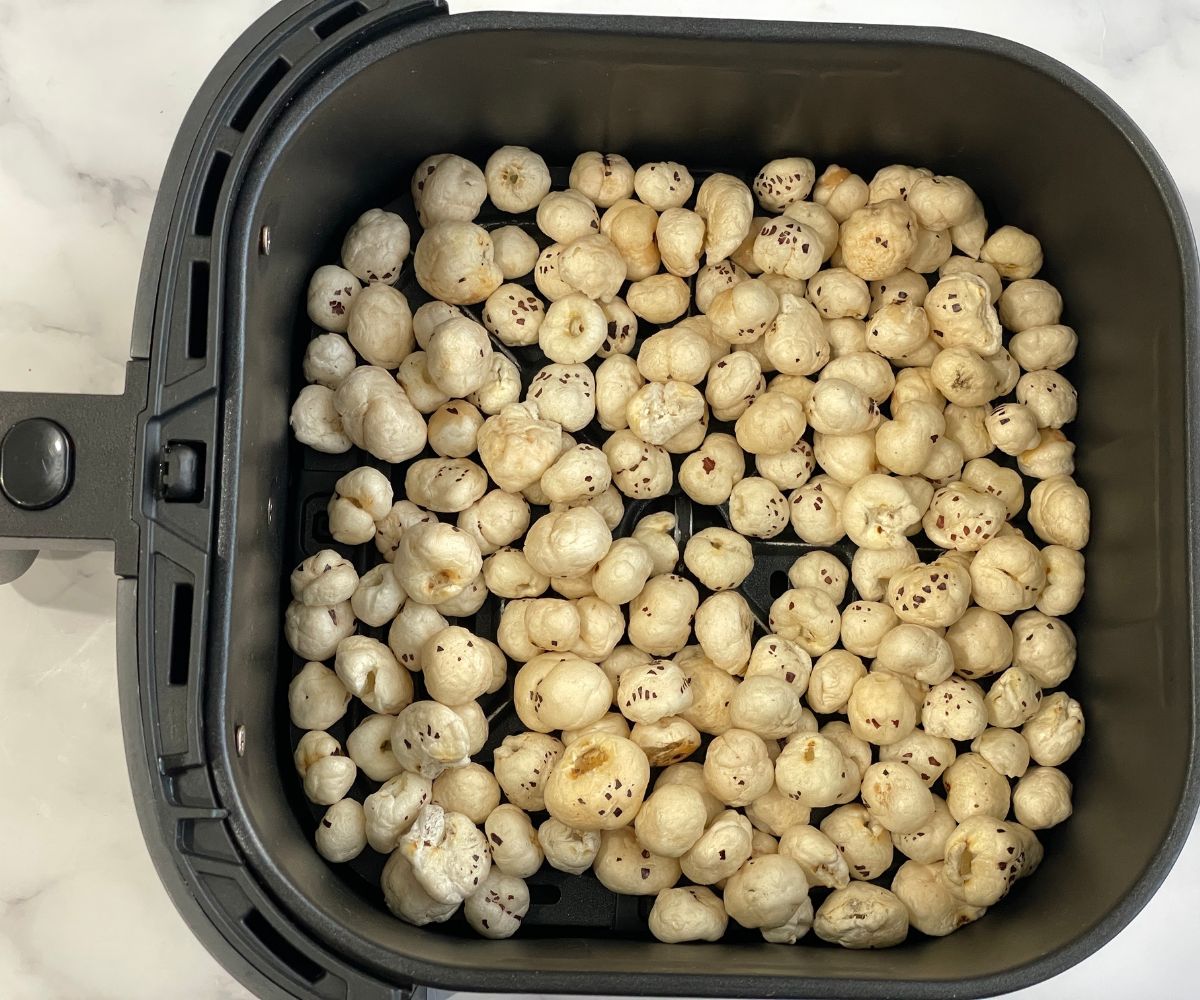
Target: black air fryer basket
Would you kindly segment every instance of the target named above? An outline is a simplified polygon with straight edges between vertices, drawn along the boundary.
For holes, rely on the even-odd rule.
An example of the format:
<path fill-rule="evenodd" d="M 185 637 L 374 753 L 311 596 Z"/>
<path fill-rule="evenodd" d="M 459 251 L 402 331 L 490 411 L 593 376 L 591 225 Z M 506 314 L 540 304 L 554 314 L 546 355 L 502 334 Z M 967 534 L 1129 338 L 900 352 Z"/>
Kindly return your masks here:
<path fill-rule="evenodd" d="M 1134 124 L 1090 83 L 1042 54 L 996 38 L 947 29 L 500 14 L 450 15 L 432 0 L 287 0 L 252 27 L 217 66 L 188 114 L 167 166 L 143 264 L 124 396 L 0 395 L 0 549 L 113 543 L 118 576 L 119 678 L 127 755 L 143 832 L 164 883 L 196 934 L 230 971 L 262 996 L 399 998 L 425 985 L 468 990 L 705 996 L 963 997 L 1015 989 L 1056 974 L 1097 949 L 1139 912 L 1179 852 L 1197 805 L 1193 589 L 1196 401 L 1189 385 L 1197 368 L 1197 258 L 1183 206 L 1161 162 Z M 621 150 L 635 162 L 667 158 L 748 176 L 770 157 L 797 152 L 869 173 L 887 162 L 929 163 L 968 180 L 984 197 L 989 216 L 1036 232 L 1082 342 L 1069 376 L 1080 389 L 1078 473 L 1094 503 L 1086 601 L 1072 620 L 1080 643 L 1072 690 L 1088 710 L 1088 737 L 1074 762 L 1075 816 L 1045 836 L 1046 863 L 982 921 L 942 940 L 920 938 L 884 953 L 767 945 L 749 934 L 704 947 L 659 945 L 644 931 L 646 901 L 614 897 L 593 880 L 538 873 L 525 929 L 511 941 L 479 941 L 458 924 L 414 929 L 385 912 L 376 883 L 381 860 L 331 869 L 311 847 L 316 815 L 297 791 L 284 693 L 295 664 L 280 635 L 288 570 L 328 540 L 323 510 L 334 481 L 369 455 L 321 456 L 292 442 L 287 421 L 308 336 L 303 290 L 314 267 L 336 260 L 341 235 L 364 208 L 400 204 L 414 166 L 428 154 L 450 149 L 478 160 L 505 142 L 537 148 L 560 176 L 579 149 Z M 762 543 L 747 596 L 762 606 L 800 545 Z M 495 701 L 491 746 L 516 725 Z M 684 535 L 700 514 L 673 499 Z M 26 562 L 9 552 L 0 570 Z"/>

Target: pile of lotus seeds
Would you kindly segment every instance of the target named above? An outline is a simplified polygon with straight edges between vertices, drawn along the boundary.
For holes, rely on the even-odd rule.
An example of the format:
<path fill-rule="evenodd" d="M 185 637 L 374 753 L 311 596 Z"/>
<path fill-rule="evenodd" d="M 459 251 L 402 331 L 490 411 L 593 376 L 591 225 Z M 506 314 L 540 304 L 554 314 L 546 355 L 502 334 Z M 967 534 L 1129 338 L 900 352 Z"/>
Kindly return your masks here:
<path fill-rule="evenodd" d="M 964 180 L 898 164 L 870 179 L 793 156 L 769 161 L 750 183 L 722 172 L 697 183 L 680 162 L 631 163 L 618 154 L 581 153 L 560 192 L 539 154 L 508 145 L 479 166 L 452 153 L 425 159 L 411 183 L 419 235 L 410 267 L 410 222 L 381 208 L 365 212 L 344 238 L 341 264 L 316 270 L 306 305 L 315 326 L 290 424 L 302 444 L 333 455 L 356 448 L 377 460 L 340 478 L 327 510 L 333 540 L 371 552 L 366 574 L 333 548 L 315 553 L 293 572 L 285 638 L 303 663 L 288 689 L 292 723 L 304 732 L 294 756 L 307 798 L 329 809 L 316 830 L 316 849 L 334 863 L 371 849 L 388 855 L 381 888 L 393 914 L 421 926 L 457 913 L 486 938 L 515 934 L 530 906 L 526 881 L 543 865 L 599 881 L 614 893 L 654 896 L 648 928 L 662 942 L 718 941 L 731 920 L 781 944 L 814 934 L 849 948 L 896 946 L 910 930 L 941 936 L 979 918 L 1042 860 L 1036 833 L 1070 816 L 1072 783 L 1061 770 L 1085 732 L 1081 706 L 1063 690 L 1077 653 L 1067 616 L 1082 596 L 1090 501 L 1072 477 L 1074 446 L 1061 429 L 1076 417 L 1077 393 L 1060 371 L 1077 349 L 1036 237 L 1010 225 L 990 230 L 982 204 Z M 806 542 L 762 631 L 739 587 L 755 569 L 753 539 Z M 728 524 L 697 531 L 680 551 L 673 513 L 651 512 L 615 539 L 627 502 L 681 493 Z M 511 700 L 526 731 L 506 737 L 482 766 L 489 725 L 477 699 L 505 690 L 512 670 Z M 493 594 L 501 605 L 495 636 L 452 623 L 475 615 Z M 355 696 L 371 711 L 342 744 L 329 733 Z M 417 309 L 396 286 L 411 277 L 430 298 Z M 362 802 L 346 796 L 360 774 L 377 786 Z M 485 213 L 521 222 L 485 229 L 473 221 Z M 527 387 L 513 358 L 538 366 Z"/>

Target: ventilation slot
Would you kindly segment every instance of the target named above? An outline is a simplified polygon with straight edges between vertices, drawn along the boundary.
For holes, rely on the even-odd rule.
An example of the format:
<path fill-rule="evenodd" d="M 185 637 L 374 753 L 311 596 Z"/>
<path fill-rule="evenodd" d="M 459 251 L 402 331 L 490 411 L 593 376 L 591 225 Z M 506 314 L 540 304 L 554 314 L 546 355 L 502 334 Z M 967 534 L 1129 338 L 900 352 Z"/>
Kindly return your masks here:
<path fill-rule="evenodd" d="M 324 40 L 363 15 L 368 12 L 366 6 L 360 2 L 354 2 L 338 10 L 315 26 L 314 30 L 318 37 Z"/>
<path fill-rule="evenodd" d="M 194 231 L 197 236 L 210 236 L 213 231 L 219 196 L 231 161 L 231 155 L 220 150 L 215 154 L 204 182 L 198 206 Z"/>
<path fill-rule="evenodd" d="M 325 971 L 315 962 L 298 949 L 279 933 L 271 923 L 257 910 L 251 910 L 243 919 L 242 923 L 275 958 L 284 967 L 309 984 L 315 984 L 325 976 Z"/>
<path fill-rule="evenodd" d="M 790 582 L 786 573 L 780 569 L 771 574 L 769 581 L 769 591 L 772 598 L 778 598 L 790 588 Z"/>
<path fill-rule="evenodd" d="M 204 359 L 207 353 L 208 324 L 209 280 L 210 273 L 208 261 L 192 261 L 189 284 L 187 324 L 186 353 L 187 359 Z"/>
<path fill-rule="evenodd" d="M 291 65 L 280 56 L 262 76 L 247 96 L 233 117 L 231 127 L 240 132 L 244 131 L 268 96 L 288 73 Z"/>
<path fill-rule="evenodd" d="M 194 588 L 190 583 L 179 582 L 174 585 L 172 597 L 171 611 L 168 683 L 174 686 L 182 686 L 188 684 L 191 652 L 191 638 L 193 618 Z"/>

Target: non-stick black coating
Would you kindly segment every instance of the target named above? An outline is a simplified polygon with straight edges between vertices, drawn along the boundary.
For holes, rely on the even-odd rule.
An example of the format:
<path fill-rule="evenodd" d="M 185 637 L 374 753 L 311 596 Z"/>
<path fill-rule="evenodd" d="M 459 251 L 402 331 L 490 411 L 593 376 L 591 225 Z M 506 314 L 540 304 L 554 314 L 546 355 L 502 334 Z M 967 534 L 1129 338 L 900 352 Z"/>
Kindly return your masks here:
<path fill-rule="evenodd" d="M 218 587 L 230 587 L 228 664 L 221 701 L 223 715 L 280 735 L 227 762 L 240 840 L 264 882 L 315 933 L 380 975 L 466 988 L 702 994 L 949 995 L 1012 988 L 1075 962 L 1136 913 L 1181 837 L 1177 813 L 1192 810 L 1193 699 L 1185 389 L 1195 292 L 1190 236 L 1162 168 L 1115 110 L 1060 67 L 1013 46 L 961 33 L 732 23 L 533 19 L 482 15 L 435 21 L 363 44 L 287 110 L 238 198 L 239 232 L 247 264 L 227 319 L 244 330 L 239 433 L 229 439 L 239 472 L 236 520 Z M 1043 869 L 984 920 L 944 940 L 922 940 L 880 954 L 742 943 L 679 949 L 570 925 L 557 937 L 485 943 L 401 925 L 331 872 L 311 848 L 293 800 L 279 692 L 289 659 L 278 655 L 283 560 L 293 546 L 262 524 L 267 501 L 286 508 L 299 474 L 285 428 L 305 326 L 298 318 L 307 276 L 361 209 L 390 199 L 429 151 L 454 149 L 480 161 L 492 147 L 506 142 L 529 144 L 560 164 L 580 149 L 620 150 L 634 161 L 673 157 L 701 169 L 752 171 L 771 156 L 794 152 L 868 173 L 888 161 L 928 164 L 968 179 L 982 195 L 992 223 L 1013 223 L 1039 235 L 1047 253 L 1043 275 L 1061 290 L 1081 347 L 1069 374 L 1080 390 L 1078 477 L 1094 498 L 1087 599 L 1076 619 L 1080 663 L 1069 685 L 1088 712 L 1088 736 L 1078 758 L 1075 817 L 1051 837 Z M 263 223 L 273 230 L 270 258 L 250 253 Z"/>

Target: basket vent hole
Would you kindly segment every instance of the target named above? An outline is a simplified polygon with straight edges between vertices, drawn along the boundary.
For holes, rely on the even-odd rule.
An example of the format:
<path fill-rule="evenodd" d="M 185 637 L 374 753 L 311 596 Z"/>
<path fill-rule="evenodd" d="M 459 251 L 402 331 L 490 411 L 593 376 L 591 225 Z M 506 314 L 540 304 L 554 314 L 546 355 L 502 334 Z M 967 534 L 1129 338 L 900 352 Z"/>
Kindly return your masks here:
<path fill-rule="evenodd" d="M 212 235 L 220 193 L 231 162 L 231 155 L 223 151 L 217 151 L 214 155 L 202 188 L 197 210 L 194 231 L 197 236 L 207 237 Z"/>
<path fill-rule="evenodd" d="M 551 884 L 533 884 L 528 886 L 531 905 L 555 905 L 561 900 L 561 890 L 559 886 Z"/>
<path fill-rule="evenodd" d="M 191 583 L 178 582 L 174 585 L 171 602 L 170 641 L 168 660 L 168 684 L 175 686 L 182 686 L 188 683 L 190 668 L 192 624 L 193 620 L 194 589 Z"/>
<path fill-rule="evenodd" d="M 309 984 L 315 984 L 326 976 L 325 970 L 291 943 L 257 910 L 251 910 L 243 919 L 243 924 L 254 936 L 275 958 L 284 967 Z"/>
<path fill-rule="evenodd" d="M 769 591 L 773 599 L 780 597 L 790 588 L 790 582 L 786 573 L 782 570 L 776 570 L 771 575 L 769 579 Z"/>
<path fill-rule="evenodd" d="M 280 57 L 264 72 L 238 108 L 231 121 L 231 127 L 240 132 L 244 131 L 266 99 L 288 72 L 291 67 L 287 60 Z"/>
<path fill-rule="evenodd" d="M 186 357 L 191 360 L 205 358 L 207 353 L 210 274 L 209 263 L 205 260 L 194 260 L 191 265 L 189 281 L 186 346 Z"/>
<path fill-rule="evenodd" d="M 360 17 L 367 13 L 367 9 L 364 4 L 356 1 L 341 8 L 319 23 L 314 28 L 315 33 L 323 40 L 327 38 Z"/>

